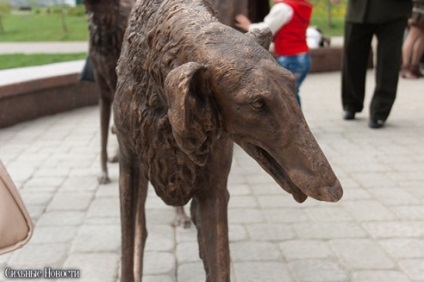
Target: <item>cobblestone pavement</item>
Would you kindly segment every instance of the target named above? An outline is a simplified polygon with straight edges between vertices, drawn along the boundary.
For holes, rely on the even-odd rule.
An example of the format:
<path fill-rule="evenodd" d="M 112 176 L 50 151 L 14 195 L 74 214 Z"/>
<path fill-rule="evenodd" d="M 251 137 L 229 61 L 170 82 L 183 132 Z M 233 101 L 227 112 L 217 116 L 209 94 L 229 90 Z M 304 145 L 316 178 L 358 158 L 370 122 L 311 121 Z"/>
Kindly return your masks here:
<path fill-rule="evenodd" d="M 333 281 L 382 282 L 424 281 L 424 110 L 423 80 L 413 81 L 400 80 L 398 99 L 385 129 L 372 130 L 367 127 L 369 99 L 363 113 L 354 121 L 342 121 L 339 92 L 340 84 L 340 72 L 310 75 L 301 90 L 304 113 L 314 134 L 344 186 L 344 196 L 339 203 L 325 203 L 310 199 L 299 205 L 286 193 L 249 157 L 236 146 L 229 186 L 231 196 L 229 212 L 232 282 L 289 282 L 294 281 L 329 282 Z M 46 266 L 61 269 L 79 269 L 81 274 L 79 281 L 118 281 L 120 254 L 120 232 L 118 194 L 118 166 L 110 163 L 111 184 L 99 186 L 96 180 L 99 170 L 99 124 L 97 107 L 88 107 L 24 123 L 0 130 L 0 156 L 17 184 L 36 224 L 35 233 L 30 243 L 22 249 L 0 257 L 0 282 L 13 281 L 4 277 L 4 270 L 8 267 L 15 269 L 41 269 Z M 145 255 L 144 282 L 204 282 L 204 273 L 198 254 L 195 228 L 186 230 L 172 227 L 174 210 L 161 202 L 151 190 L 147 200 L 147 215 L 149 235 Z M 373 72 L 368 73 L 368 100 L 374 84 Z M 112 153 L 117 141 L 112 136 L 109 149 Z"/>

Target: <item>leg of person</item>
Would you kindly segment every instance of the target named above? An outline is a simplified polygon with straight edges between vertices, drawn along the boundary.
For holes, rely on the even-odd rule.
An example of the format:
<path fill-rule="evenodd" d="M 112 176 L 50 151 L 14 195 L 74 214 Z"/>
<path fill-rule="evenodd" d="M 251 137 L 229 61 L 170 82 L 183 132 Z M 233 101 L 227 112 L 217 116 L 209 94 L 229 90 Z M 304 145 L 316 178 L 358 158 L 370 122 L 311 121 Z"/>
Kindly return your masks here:
<path fill-rule="evenodd" d="M 421 40 L 422 34 L 420 29 L 412 25 L 411 25 L 408 32 L 407 36 L 403 44 L 402 49 L 402 77 L 408 79 L 413 79 L 417 78 L 417 74 L 414 72 L 413 68 L 415 68 L 419 65 L 419 61 L 424 47 L 424 44 L 419 43 L 424 41 L 424 40 Z"/>
<path fill-rule="evenodd" d="M 355 112 L 361 112 L 363 108 L 363 104 L 365 95 L 365 88 L 366 74 L 372 39 L 375 26 L 368 24 L 362 24 L 347 22 L 346 21 L 345 26 L 344 49 L 343 53 L 342 76 L 342 103 L 345 114 L 344 119 L 354 119 Z"/>
<path fill-rule="evenodd" d="M 401 53 L 404 30 L 406 26 L 407 19 L 400 19 L 393 22 L 378 25 L 376 33 L 378 38 L 376 72 L 376 85 L 370 107 L 370 128 L 371 126 L 371 121 L 385 121 L 388 117 L 396 97 L 400 66 L 401 66 Z M 378 128 L 383 126 L 382 123 Z"/>
<path fill-rule="evenodd" d="M 424 30 L 418 27 L 412 27 L 417 34 L 417 36 L 413 46 L 411 64 L 412 71 L 413 71 L 417 78 L 423 76 L 421 72 L 420 71 L 420 61 L 424 52 Z"/>
<path fill-rule="evenodd" d="M 308 53 L 298 55 L 290 56 L 282 56 L 277 59 L 278 63 L 283 67 L 288 70 L 294 75 L 296 82 L 296 99 L 300 107 L 301 105 L 301 100 L 299 94 L 299 90 L 300 86 L 304 80 L 310 69 L 311 64 L 310 57 Z"/>

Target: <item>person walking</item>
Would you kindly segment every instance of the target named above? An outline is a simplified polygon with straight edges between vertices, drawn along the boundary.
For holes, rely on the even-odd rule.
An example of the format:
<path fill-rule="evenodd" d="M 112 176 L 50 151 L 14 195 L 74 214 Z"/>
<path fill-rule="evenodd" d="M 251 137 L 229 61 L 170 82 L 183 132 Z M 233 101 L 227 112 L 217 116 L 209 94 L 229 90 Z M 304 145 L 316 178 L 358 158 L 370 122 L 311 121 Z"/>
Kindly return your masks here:
<path fill-rule="evenodd" d="M 355 114 L 362 111 L 365 93 L 366 74 L 372 39 L 374 35 L 377 37 L 376 64 L 375 70 L 376 84 L 370 106 L 370 113 L 368 126 L 373 129 L 382 128 L 390 113 L 396 97 L 401 61 L 401 54 L 403 37 L 408 18 L 412 9 L 412 0 L 348 0 L 345 24 L 342 75 L 342 104 L 344 111 L 343 119 L 348 120 L 355 120 Z"/>
<path fill-rule="evenodd" d="M 301 100 L 299 94 L 299 88 L 310 70 L 311 62 L 308 45 L 306 39 L 306 31 L 310 22 L 312 11 L 312 4 L 305 0 L 273 0 L 274 4 L 269 13 L 264 19 L 264 21 L 259 23 L 252 23 L 245 15 L 241 14 L 236 16 L 236 26 L 243 30 L 247 31 L 259 28 L 268 27 L 271 31 L 273 35 L 274 52 L 277 57 L 277 62 L 283 67 L 290 71 L 294 75 L 296 82 L 296 100 L 301 107 Z"/>
<path fill-rule="evenodd" d="M 407 36 L 403 44 L 402 53 L 402 77 L 408 79 L 416 79 L 422 77 L 423 75 L 420 70 L 420 61 L 422 57 L 424 50 L 424 0 L 413 0 L 413 6 L 412 15 L 409 21 L 409 28 Z"/>

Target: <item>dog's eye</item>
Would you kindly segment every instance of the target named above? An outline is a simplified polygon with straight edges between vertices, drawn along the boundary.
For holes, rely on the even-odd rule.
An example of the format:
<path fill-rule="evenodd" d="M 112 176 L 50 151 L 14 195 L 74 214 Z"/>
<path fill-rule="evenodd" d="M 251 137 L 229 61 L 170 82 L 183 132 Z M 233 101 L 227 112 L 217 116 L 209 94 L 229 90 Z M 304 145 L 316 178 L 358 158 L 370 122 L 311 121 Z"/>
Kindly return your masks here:
<path fill-rule="evenodd" d="M 256 110 L 261 110 L 265 107 L 265 103 L 264 99 L 260 98 L 257 98 L 252 101 L 251 106 Z"/>

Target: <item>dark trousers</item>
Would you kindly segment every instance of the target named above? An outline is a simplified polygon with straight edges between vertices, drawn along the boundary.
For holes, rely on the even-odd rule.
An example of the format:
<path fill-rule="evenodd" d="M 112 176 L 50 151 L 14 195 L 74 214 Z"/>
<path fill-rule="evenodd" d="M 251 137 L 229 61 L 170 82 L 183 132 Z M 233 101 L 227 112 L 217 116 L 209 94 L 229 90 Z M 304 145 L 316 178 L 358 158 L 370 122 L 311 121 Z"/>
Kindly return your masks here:
<path fill-rule="evenodd" d="M 372 39 L 375 34 L 378 41 L 376 53 L 376 85 L 370 107 L 370 118 L 386 120 L 389 115 L 396 97 L 397 87 L 401 62 L 401 52 L 404 32 L 407 20 L 406 18 L 382 24 L 369 24 L 345 22 L 344 45 L 342 75 L 342 103 L 345 111 L 358 112 L 362 112 L 365 94 L 366 74 Z"/>

